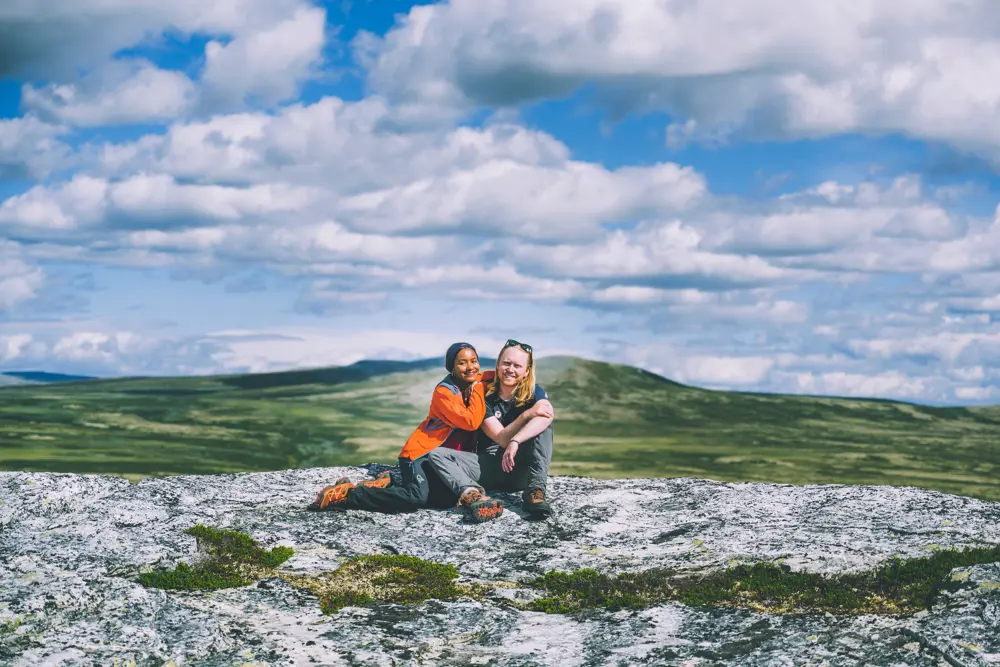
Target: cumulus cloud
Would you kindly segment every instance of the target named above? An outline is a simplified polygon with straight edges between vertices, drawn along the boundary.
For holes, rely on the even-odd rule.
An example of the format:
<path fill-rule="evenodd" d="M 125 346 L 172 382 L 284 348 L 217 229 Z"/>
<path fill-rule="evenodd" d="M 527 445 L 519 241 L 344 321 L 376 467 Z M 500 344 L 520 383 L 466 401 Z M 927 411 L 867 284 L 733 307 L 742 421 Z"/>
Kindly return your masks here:
<path fill-rule="evenodd" d="M 123 0 L 110 5 L 94 0 L 84 0 L 70 4 L 55 2 L 32 3 L 16 0 L 0 9 L 0 76 L 22 77 L 38 82 L 23 85 L 22 106 L 44 118 L 77 126 L 165 122 L 185 116 L 196 108 L 204 112 L 238 108 L 248 104 L 268 106 L 295 96 L 302 84 L 318 71 L 326 38 L 326 11 L 305 0 L 241 0 L 208 6 L 194 0 L 182 0 L 154 7 L 141 0 Z M 141 58 L 117 57 L 118 52 L 130 48 L 156 48 L 168 34 L 173 38 L 209 37 L 198 82 L 184 72 L 161 69 Z"/>
<path fill-rule="evenodd" d="M 791 376 L 793 393 L 799 393 L 856 397 L 892 397 L 906 399 L 926 397 L 929 387 L 923 378 L 913 377 L 898 371 L 886 371 L 870 375 L 837 371 L 816 373 L 797 373 Z"/>
<path fill-rule="evenodd" d="M 252 220 L 257 216 L 295 210 L 309 203 L 311 196 L 309 189 L 279 183 L 257 185 L 244 188 L 223 186 L 179 183 L 169 175 L 141 173 L 117 182 L 77 174 L 71 181 L 54 186 L 36 186 L 25 193 L 7 198 L 0 206 L 0 222 L 29 228 L 70 230 L 101 223 L 111 226 L 129 227 L 159 225 L 184 227 L 229 220 Z"/>
<path fill-rule="evenodd" d="M 301 7 L 286 19 L 264 29 L 240 35 L 226 44 L 211 40 L 205 47 L 205 69 L 201 80 L 204 87 L 201 101 L 204 108 L 213 109 L 241 106 L 249 98 L 261 104 L 270 105 L 292 97 L 297 93 L 299 84 L 308 77 L 318 63 L 325 41 L 326 10 L 314 7 Z"/>
<path fill-rule="evenodd" d="M 606 234 L 599 242 L 588 244 L 561 244 L 550 246 L 518 244 L 511 253 L 518 265 L 546 275 L 619 281 L 623 284 L 657 287 L 702 287 L 720 289 L 735 286 L 748 287 L 804 277 L 801 273 L 776 267 L 758 256 L 704 250 L 704 234 L 692 226 L 676 221 L 663 223 L 641 223 L 633 231 L 616 230 Z"/>
<path fill-rule="evenodd" d="M 120 0 L 110 3 L 99 0 L 80 0 L 70 3 L 53 0 L 11 0 L 0 5 L 0 75 L 41 79 L 64 80 L 74 78 L 77 72 L 101 65 L 121 49 L 157 39 L 165 32 L 178 31 L 184 34 L 213 34 L 240 35 L 261 30 L 288 16 L 305 4 L 300 0 L 235 0 L 223 3 L 206 3 L 199 0 L 180 0 L 168 3 L 150 3 L 143 0 Z"/>
<path fill-rule="evenodd" d="M 45 123 L 33 115 L 10 119 L 0 119 L 0 180 L 41 179 L 46 177 L 57 168 L 71 166 L 66 164 L 71 151 L 59 136 L 64 132 L 59 126 Z"/>
<path fill-rule="evenodd" d="M 49 84 L 37 87 L 27 83 L 22 89 L 21 106 L 50 121 L 77 126 L 94 126 L 142 123 L 170 120 L 184 115 L 193 104 L 195 96 L 195 85 L 184 73 L 159 69 L 146 60 L 109 62 L 87 76 L 79 83 Z"/>
<path fill-rule="evenodd" d="M 423 179 L 390 189 L 357 195 L 346 200 L 342 206 L 343 214 L 357 226 L 389 232 L 424 230 L 446 230 L 508 236 L 543 238 L 563 238 L 575 236 L 595 236 L 602 224 L 633 220 L 653 211 L 667 211 L 687 206 L 703 194 L 702 180 L 690 171 L 669 163 L 647 168 L 624 168 L 612 173 L 594 164 L 571 162 L 555 167 L 546 168 L 509 162 L 492 162 L 468 171 L 436 179 Z"/>
<path fill-rule="evenodd" d="M 0 239 L 0 311 L 9 310 L 21 303 L 35 298 L 40 288 L 45 281 L 45 274 L 43 270 L 24 261 L 18 244 Z"/>
<path fill-rule="evenodd" d="M 593 85 L 596 97 L 617 114 L 632 110 L 662 109 L 679 119 L 668 134 L 674 146 L 687 139 L 712 140 L 737 132 L 759 137 L 814 137 L 846 132 L 893 132 L 948 141 L 962 148 L 1000 154 L 1000 132 L 993 121 L 1000 91 L 1000 46 L 989 0 L 962 2 L 881 2 L 869 7 L 847 3 L 779 0 L 738 5 L 720 0 L 670 4 L 653 0 L 582 0 L 569 9 L 555 0 L 451 0 L 440 4 L 417 6 L 386 36 L 364 35 L 356 45 L 365 58 L 373 86 L 401 102 L 447 106 L 514 105 L 542 98 L 562 97 L 588 83 Z"/>

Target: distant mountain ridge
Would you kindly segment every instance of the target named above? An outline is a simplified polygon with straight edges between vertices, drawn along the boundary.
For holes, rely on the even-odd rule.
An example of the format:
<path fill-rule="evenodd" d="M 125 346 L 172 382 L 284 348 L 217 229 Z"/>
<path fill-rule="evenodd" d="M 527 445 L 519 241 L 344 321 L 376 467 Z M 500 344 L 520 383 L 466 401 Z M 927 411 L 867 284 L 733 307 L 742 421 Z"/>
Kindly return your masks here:
<path fill-rule="evenodd" d="M 51 383 L 72 382 L 98 379 L 93 376 L 75 375 L 32 370 L 30 371 L 8 371 L 0 372 L 0 375 L 27 383 Z"/>

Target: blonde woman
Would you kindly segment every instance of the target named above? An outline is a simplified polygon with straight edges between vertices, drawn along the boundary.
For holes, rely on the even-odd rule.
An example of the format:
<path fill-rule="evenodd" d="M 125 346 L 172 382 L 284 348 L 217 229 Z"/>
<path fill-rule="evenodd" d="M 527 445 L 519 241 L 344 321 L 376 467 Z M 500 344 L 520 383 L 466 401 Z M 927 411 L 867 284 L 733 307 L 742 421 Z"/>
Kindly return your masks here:
<path fill-rule="evenodd" d="M 530 345 L 509 339 L 499 354 L 495 374 L 484 373 L 486 412 L 475 451 L 438 448 L 429 453 L 428 461 L 444 484 L 460 497 L 459 507 L 467 507 L 471 498 L 475 501 L 490 500 L 485 494 L 486 489 L 522 492 L 523 508 L 533 515 L 545 518 L 553 511 L 547 500 L 547 478 L 553 450 L 553 408 L 544 389 L 536 384 L 533 351 Z"/>

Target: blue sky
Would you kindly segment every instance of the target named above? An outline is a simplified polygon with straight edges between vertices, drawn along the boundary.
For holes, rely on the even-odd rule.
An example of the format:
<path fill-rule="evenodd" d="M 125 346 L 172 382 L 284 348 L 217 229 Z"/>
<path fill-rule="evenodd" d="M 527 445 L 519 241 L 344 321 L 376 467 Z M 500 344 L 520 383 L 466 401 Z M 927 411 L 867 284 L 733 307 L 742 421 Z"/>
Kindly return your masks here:
<path fill-rule="evenodd" d="M 1 34 L 17 35 L 0 64 L 0 371 L 34 369 L 105 376 L 262 371 L 350 363 L 359 359 L 437 357 L 453 340 L 470 339 L 488 356 L 509 336 L 532 342 L 541 355 L 570 354 L 640 366 L 682 382 L 711 388 L 895 398 L 937 404 L 1000 404 L 1000 204 L 998 106 L 1000 102 L 1000 35 L 989 32 L 990 3 L 974 0 L 955 13 L 941 3 L 883 4 L 861 17 L 844 1 L 761 0 L 744 5 L 708 0 L 690 6 L 649 0 L 580 0 L 571 12 L 555 0 L 457 0 L 439 3 L 237 0 L 211 13 L 192 0 L 151 10 L 147 3 L 82 0 L 71 7 L 0 9 Z"/>

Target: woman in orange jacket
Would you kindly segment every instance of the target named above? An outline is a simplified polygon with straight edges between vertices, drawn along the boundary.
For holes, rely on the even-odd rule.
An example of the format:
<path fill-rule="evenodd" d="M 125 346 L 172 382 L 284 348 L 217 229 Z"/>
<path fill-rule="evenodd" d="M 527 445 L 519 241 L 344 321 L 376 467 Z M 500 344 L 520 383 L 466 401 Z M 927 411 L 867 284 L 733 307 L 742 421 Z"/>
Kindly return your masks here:
<path fill-rule="evenodd" d="M 431 489 L 427 473 L 434 474 L 427 462 L 427 454 L 440 446 L 461 451 L 475 448 L 478 430 L 485 416 L 484 390 L 477 351 L 470 343 L 459 342 L 450 346 L 445 355 L 445 365 L 450 374 L 435 387 L 428 414 L 404 444 L 398 458 L 402 481 L 399 486 L 392 486 L 388 470 L 373 480 L 356 485 L 345 477 L 323 488 L 309 508 L 315 510 L 338 509 L 356 509 L 392 513 L 415 510 L 427 506 Z M 460 507 L 472 521 L 484 521 L 502 514 L 503 503 L 480 493 L 463 496 Z"/>

